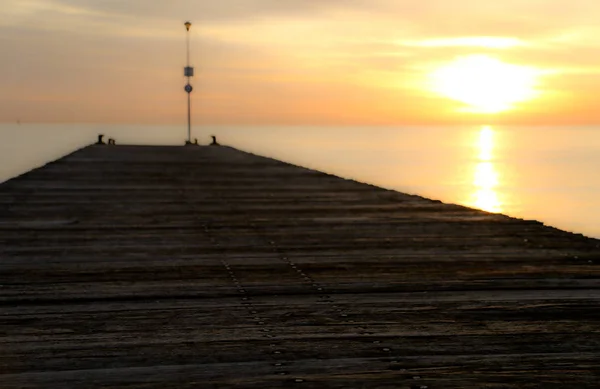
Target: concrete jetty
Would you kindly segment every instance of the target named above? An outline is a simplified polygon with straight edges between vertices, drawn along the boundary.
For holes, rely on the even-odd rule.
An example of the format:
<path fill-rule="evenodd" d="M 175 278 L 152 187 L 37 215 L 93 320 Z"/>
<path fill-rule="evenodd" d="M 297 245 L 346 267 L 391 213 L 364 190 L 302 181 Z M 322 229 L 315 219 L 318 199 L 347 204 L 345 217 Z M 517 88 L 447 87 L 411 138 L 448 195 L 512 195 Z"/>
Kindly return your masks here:
<path fill-rule="evenodd" d="M 516 219 L 375 187 L 221 146 L 176 147 L 91 145 L 0 185 L 0 382 L 2 388 L 549 388 L 600 388 L 600 241 L 549 227 L 536 221 Z"/>

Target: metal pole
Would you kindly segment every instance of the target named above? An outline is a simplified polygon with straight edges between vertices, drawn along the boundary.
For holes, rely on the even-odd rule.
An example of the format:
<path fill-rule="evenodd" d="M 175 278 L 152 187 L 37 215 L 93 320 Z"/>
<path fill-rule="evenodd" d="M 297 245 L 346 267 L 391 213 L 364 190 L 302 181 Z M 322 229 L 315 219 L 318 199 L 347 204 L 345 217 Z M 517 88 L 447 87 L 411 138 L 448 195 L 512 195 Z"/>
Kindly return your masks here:
<path fill-rule="evenodd" d="M 188 95 L 188 142 L 191 143 L 191 97 L 189 92 Z M 189 60 L 190 56 L 190 50 L 189 27 L 186 28 L 187 32 L 186 31 L 187 50 L 186 65 L 189 69 L 190 64 Z M 188 74 L 187 80 L 187 84 L 190 84 L 190 77 Z"/>
<path fill-rule="evenodd" d="M 188 21 L 184 23 L 187 32 L 186 35 L 187 46 L 186 55 L 186 65 L 184 73 L 187 79 L 187 83 L 185 87 L 185 91 L 187 92 L 188 96 L 187 106 L 188 110 L 187 114 L 188 124 L 188 135 L 187 144 L 191 144 L 191 97 L 190 95 L 193 89 L 190 83 L 190 79 L 193 75 L 193 69 L 190 65 L 190 37 L 189 33 L 191 25 L 192 24 Z"/>
<path fill-rule="evenodd" d="M 191 112 L 191 100 L 190 93 L 188 93 L 188 97 L 187 101 L 188 105 L 188 142 L 191 143 Z"/>
<path fill-rule="evenodd" d="M 189 67 L 190 51 L 190 44 L 189 33 L 189 29 L 188 27 L 186 35 L 187 47 L 186 65 Z"/>

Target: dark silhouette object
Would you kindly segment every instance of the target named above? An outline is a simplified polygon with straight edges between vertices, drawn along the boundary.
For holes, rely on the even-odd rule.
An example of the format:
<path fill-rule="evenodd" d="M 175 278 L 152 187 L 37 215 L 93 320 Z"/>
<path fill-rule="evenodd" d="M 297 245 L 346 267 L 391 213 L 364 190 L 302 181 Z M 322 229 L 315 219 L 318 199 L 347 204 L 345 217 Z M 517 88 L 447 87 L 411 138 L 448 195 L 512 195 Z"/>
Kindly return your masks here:
<path fill-rule="evenodd" d="M 212 139 L 212 143 L 209 145 L 214 146 L 218 146 L 220 145 L 217 141 L 215 136 L 213 135 L 211 135 Z"/>
<path fill-rule="evenodd" d="M 108 144 L 111 145 L 116 145 L 116 143 L 114 139 L 110 138 L 109 137 Z"/>
<path fill-rule="evenodd" d="M 99 134 L 98 137 L 97 143 L 95 144 L 99 145 L 103 145 L 105 144 L 103 140 L 104 135 L 103 134 Z"/>
<path fill-rule="evenodd" d="M 198 145 L 198 141 L 197 138 L 194 138 L 194 145 Z"/>

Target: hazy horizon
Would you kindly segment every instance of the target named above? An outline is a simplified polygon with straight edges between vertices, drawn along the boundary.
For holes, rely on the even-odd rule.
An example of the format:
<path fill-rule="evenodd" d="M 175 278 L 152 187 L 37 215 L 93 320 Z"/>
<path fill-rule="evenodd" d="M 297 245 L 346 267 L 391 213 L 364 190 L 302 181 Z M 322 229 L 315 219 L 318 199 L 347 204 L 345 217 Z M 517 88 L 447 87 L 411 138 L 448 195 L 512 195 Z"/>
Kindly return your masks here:
<path fill-rule="evenodd" d="M 217 126 L 195 127 L 191 137 L 203 145 L 210 143 L 210 135 L 215 135 L 221 144 L 306 167 L 392 189 L 517 217 L 540 220 L 550 225 L 600 238 L 600 228 L 597 221 L 600 216 L 600 183 L 597 178 L 597 167 L 600 162 L 600 127 L 547 127 L 539 128 L 496 126 L 434 126 L 373 128 L 355 127 L 270 127 L 257 126 Z M 99 133 L 105 134 L 105 139 L 114 138 L 118 145 L 129 144 L 183 145 L 187 130 L 186 126 L 108 125 L 101 124 L 91 125 L 27 125 L 5 124 L 0 126 L 0 182 L 47 163 L 95 142 Z"/>

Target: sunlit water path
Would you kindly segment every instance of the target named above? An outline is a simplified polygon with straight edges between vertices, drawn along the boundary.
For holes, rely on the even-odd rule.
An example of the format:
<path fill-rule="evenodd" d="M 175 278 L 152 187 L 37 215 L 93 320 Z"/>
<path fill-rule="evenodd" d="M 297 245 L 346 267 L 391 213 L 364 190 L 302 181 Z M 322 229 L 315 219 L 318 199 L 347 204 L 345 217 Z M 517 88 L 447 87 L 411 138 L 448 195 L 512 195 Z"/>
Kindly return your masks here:
<path fill-rule="evenodd" d="M 216 135 L 219 142 L 252 152 L 384 187 L 518 217 L 540 220 L 550 225 L 600 238 L 600 128 L 582 127 L 572 128 L 560 127 L 396 127 L 232 127 L 195 127 L 194 134 L 202 145 L 208 143 L 210 135 Z M 113 138 L 119 143 L 148 144 L 181 144 L 186 134 L 185 126 L 151 126 L 4 124 L 0 126 L 0 182 L 95 141 L 98 132 Z"/>

